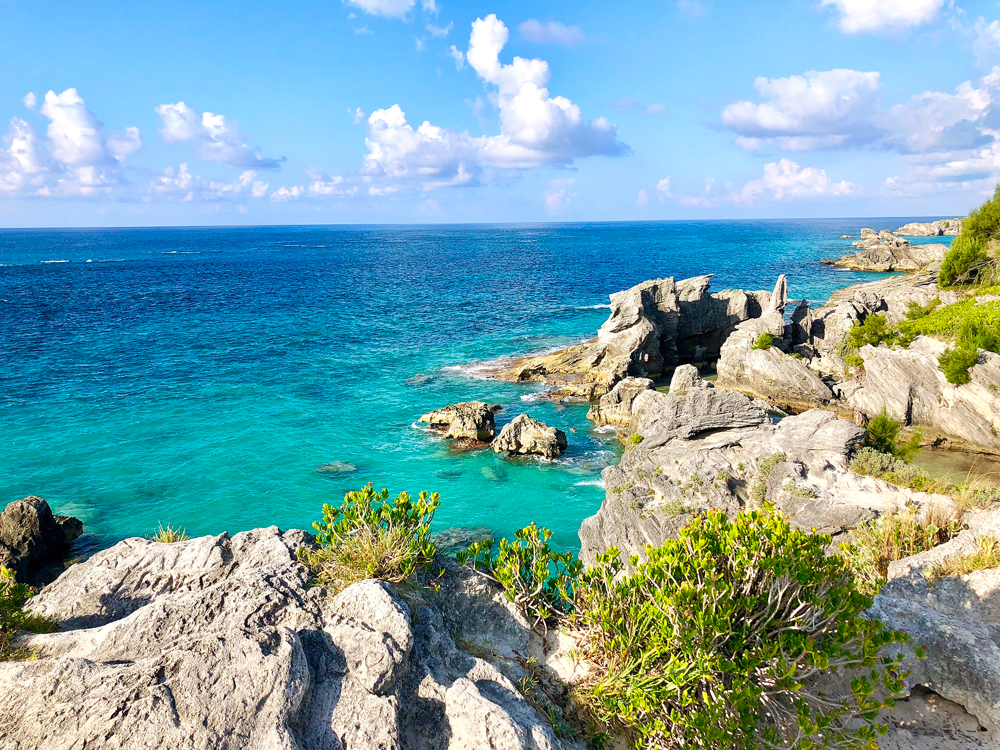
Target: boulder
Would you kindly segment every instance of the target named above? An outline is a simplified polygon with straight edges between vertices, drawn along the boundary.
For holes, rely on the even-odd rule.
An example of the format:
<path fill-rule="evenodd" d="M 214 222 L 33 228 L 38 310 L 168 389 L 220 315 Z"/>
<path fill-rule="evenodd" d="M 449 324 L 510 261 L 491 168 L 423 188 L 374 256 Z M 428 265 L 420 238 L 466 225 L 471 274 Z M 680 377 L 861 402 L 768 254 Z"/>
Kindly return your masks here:
<path fill-rule="evenodd" d="M 13 571 L 17 580 L 35 585 L 54 579 L 61 571 L 71 543 L 83 533 L 83 523 L 77 519 L 67 516 L 54 516 L 46 501 L 39 497 L 31 496 L 8 504 L 6 508 L 0 515 L 0 567 L 6 567 Z"/>
<path fill-rule="evenodd" d="M 937 236 L 957 236 L 961 231 L 963 219 L 955 218 L 956 219 L 934 221 L 925 223 L 917 222 L 908 223 L 896 230 L 894 234 L 898 236 L 936 237 Z"/>
<path fill-rule="evenodd" d="M 555 458 L 567 448 L 567 440 L 565 432 L 534 419 L 527 414 L 521 414 L 502 428 L 492 444 L 493 450 L 497 453 L 506 453 L 510 455 L 539 455 L 546 458 Z"/>
<path fill-rule="evenodd" d="M 484 442 L 492 440 L 495 434 L 494 410 L 488 404 L 478 401 L 470 401 L 447 406 L 427 413 L 418 418 L 420 423 L 429 423 L 431 429 L 442 433 L 444 438 L 453 439 L 469 439 Z"/>
<path fill-rule="evenodd" d="M 518 359 L 493 376 L 515 382 L 544 382 L 559 389 L 552 395 L 594 400 L 607 393 L 625 377 L 656 378 L 668 373 L 677 363 L 714 361 L 724 341 L 741 321 L 758 316 L 771 299 L 769 293 L 729 290 L 709 294 L 711 274 L 675 282 L 673 278 L 650 280 L 611 295 L 611 313 L 594 340 L 546 355 Z"/>
<path fill-rule="evenodd" d="M 409 604 L 385 583 L 365 580 L 336 594 L 308 586 L 306 570 L 296 561 L 296 551 L 310 541 L 303 532 L 282 533 L 275 527 L 172 544 L 129 539 L 77 565 L 30 602 L 29 609 L 61 621 L 59 632 L 24 638 L 23 645 L 36 651 L 38 659 L 0 664 L 0 745 L 28 750 L 55 747 L 149 748 L 162 750 L 348 748 L 357 750 L 486 747 L 502 750 L 554 750 L 562 746 L 549 725 L 494 665 L 456 647 L 450 632 L 459 630 L 433 601 L 422 602 L 416 618 Z M 464 618 L 467 637 L 491 612 L 489 636 L 527 640 L 526 629 L 488 594 L 480 598 L 457 578 L 451 562 L 440 584 Z"/>
<path fill-rule="evenodd" d="M 620 381 L 606 394 L 600 397 L 597 403 L 591 406 L 586 416 L 590 420 L 597 426 L 612 426 L 622 429 L 627 429 L 632 419 L 632 402 L 641 392 L 654 389 L 654 382 L 647 378 L 628 377 Z"/>

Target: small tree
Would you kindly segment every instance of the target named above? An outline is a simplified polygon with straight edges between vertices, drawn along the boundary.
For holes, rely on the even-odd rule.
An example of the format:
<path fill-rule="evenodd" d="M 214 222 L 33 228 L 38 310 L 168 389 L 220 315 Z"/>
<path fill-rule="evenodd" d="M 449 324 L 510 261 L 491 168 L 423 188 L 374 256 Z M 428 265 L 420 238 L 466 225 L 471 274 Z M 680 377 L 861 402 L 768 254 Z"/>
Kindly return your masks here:
<path fill-rule="evenodd" d="M 909 462 L 920 449 L 921 432 L 915 430 L 906 442 L 899 442 L 899 434 L 902 424 L 888 416 L 886 408 L 884 406 L 879 415 L 870 420 L 866 427 L 865 445 L 877 451 Z"/>
<path fill-rule="evenodd" d="M 768 332 L 766 331 L 761 333 L 752 346 L 753 349 L 762 350 L 767 350 L 773 347 L 774 343 L 774 337 Z"/>

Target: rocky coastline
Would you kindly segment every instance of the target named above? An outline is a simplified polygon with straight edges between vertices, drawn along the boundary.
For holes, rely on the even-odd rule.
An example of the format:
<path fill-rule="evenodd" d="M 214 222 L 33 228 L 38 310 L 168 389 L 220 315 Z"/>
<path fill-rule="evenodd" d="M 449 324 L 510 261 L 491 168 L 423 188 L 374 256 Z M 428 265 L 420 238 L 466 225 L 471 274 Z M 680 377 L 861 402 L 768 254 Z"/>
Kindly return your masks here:
<path fill-rule="evenodd" d="M 936 285 L 939 250 L 919 251 L 898 236 L 943 236 L 957 231 L 954 220 L 878 233 L 862 229 L 866 269 L 912 271 L 841 290 L 815 310 L 804 300 L 791 307 L 784 275 L 771 291 L 709 290 L 711 277 L 653 279 L 611 296 L 611 314 L 594 340 L 547 355 L 520 359 L 493 374 L 504 381 L 545 383 L 552 398 L 588 401 L 590 422 L 616 429 L 625 449 L 618 463 L 604 468 L 605 501 L 580 527 L 581 561 L 589 565 L 611 546 L 639 559 L 711 508 L 735 517 L 742 509 L 771 504 L 797 528 L 832 536 L 831 553 L 861 525 L 907 511 L 922 521 L 961 516 L 963 529 L 945 544 L 893 562 L 869 615 L 906 632 L 928 651 L 926 660 L 904 647 L 906 700 L 882 714 L 890 729 L 882 748 L 1000 748 L 1000 567 L 929 581 L 926 572 L 943 561 L 973 552 L 983 537 L 1000 538 L 1000 508 L 965 509 L 948 493 L 908 488 L 851 470 L 851 461 L 866 440 L 865 419 L 882 411 L 933 441 L 1000 455 L 1000 355 L 982 353 L 965 385 L 951 385 L 936 367 L 944 343 L 918 335 L 905 350 L 867 344 L 852 353 L 843 346 L 848 332 L 873 315 L 897 325 L 917 305 L 952 304 L 960 295 Z M 313 580 L 301 561 L 318 543 L 307 532 L 269 528 L 171 543 L 131 538 L 71 566 L 27 603 L 26 610 L 58 624 L 54 632 L 19 637 L 34 659 L 0 662 L 0 743 L 5 747 L 287 748 L 555 750 L 586 747 L 581 739 L 568 733 L 552 697 L 590 679 L 571 631 L 539 632 L 491 581 L 441 553 L 433 560 L 434 582 L 414 589 L 369 579 L 335 592 Z M 471 400 L 443 407 L 418 419 L 456 446 L 553 459 L 568 447 L 566 433 L 521 414 L 497 431 L 497 406 Z M 18 548 L 0 561 L 27 582 L 42 583 L 41 570 L 64 557 L 80 522 L 53 515 L 40 498 L 25 498 L 0 515 L 0 553 Z M 528 689 L 542 679 L 547 690 Z M 702 376 L 714 367 L 715 383 Z"/>

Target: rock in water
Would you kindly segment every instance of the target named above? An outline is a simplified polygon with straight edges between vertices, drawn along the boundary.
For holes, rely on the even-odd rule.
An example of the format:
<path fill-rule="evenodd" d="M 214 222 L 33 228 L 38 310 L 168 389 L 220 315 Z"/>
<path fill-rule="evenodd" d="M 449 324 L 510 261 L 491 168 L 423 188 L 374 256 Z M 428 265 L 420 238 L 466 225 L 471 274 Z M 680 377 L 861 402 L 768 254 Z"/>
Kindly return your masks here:
<path fill-rule="evenodd" d="M 76 518 L 65 516 L 54 516 L 49 506 L 42 498 L 32 496 L 10 503 L 0 515 L 0 566 L 11 569 L 19 581 L 36 585 L 55 578 L 62 570 L 62 562 L 68 552 L 70 543 L 82 534 L 83 524 Z"/>
<path fill-rule="evenodd" d="M 316 471 L 322 474 L 329 475 L 336 475 L 352 473 L 357 470 L 357 466 L 349 462 L 337 461 L 326 463 L 316 467 Z"/>
<path fill-rule="evenodd" d="M 644 391 L 654 389 L 654 383 L 651 379 L 629 377 L 617 383 L 611 391 L 601 397 L 597 403 L 590 407 L 586 416 L 590 420 L 597 426 L 609 425 L 623 429 L 629 426 L 632 416 L 632 403 L 637 396 Z"/>
<path fill-rule="evenodd" d="M 877 233 L 865 227 L 861 232 L 861 239 L 852 243 L 860 252 L 845 256 L 836 261 L 834 265 L 856 271 L 888 272 L 897 271 L 915 271 L 926 267 L 931 263 L 943 259 L 948 247 L 941 244 L 912 245 L 908 240 L 901 238 L 885 229 Z"/>
<path fill-rule="evenodd" d="M 418 618 L 388 584 L 370 580 L 352 585 L 334 597 L 307 584 L 307 570 L 296 561 L 296 551 L 309 540 L 304 532 L 283 533 L 274 528 L 168 544 L 130 538 L 73 567 L 28 604 L 32 611 L 60 620 L 61 632 L 30 636 L 24 645 L 37 650 L 39 659 L 0 663 L 0 745 L 25 750 L 59 747 L 140 748 L 154 750 L 296 750 L 300 748 L 347 748 L 365 750 L 444 747 L 507 750 L 556 750 L 562 746 L 549 725 L 494 666 L 457 648 L 450 633 L 518 646 L 518 636 L 526 643 L 528 629 L 501 604 L 473 595 L 452 564 L 440 581 L 449 605 L 422 604 Z"/>
<path fill-rule="evenodd" d="M 503 428 L 493 442 L 493 450 L 498 453 L 506 452 L 510 455 L 540 455 L 546 458 L 555 458 L 567 448 L 566 434 L 561 430 L 546 425 L 525 414 L 521 414 Z"/>
<path fill-rule="evenodd" d="M 422 415 L 418 422 L 429 423 L 431 428 L 442 433 L 445 438 L 462 438 L 485 442 L 492 440 L 495 433 L 494 410 L 487 404 L 478 400 L 451 405 Z"/>
<path fill-rule="evenodd" d="M 894 234 L 901 236 L 957 236 L 961 231 L 961 227 L 964 220 L 957 218 L 956 219 L 942 220 L 926 223 L 915 222 L 906 224 L 895 231 Z"/>

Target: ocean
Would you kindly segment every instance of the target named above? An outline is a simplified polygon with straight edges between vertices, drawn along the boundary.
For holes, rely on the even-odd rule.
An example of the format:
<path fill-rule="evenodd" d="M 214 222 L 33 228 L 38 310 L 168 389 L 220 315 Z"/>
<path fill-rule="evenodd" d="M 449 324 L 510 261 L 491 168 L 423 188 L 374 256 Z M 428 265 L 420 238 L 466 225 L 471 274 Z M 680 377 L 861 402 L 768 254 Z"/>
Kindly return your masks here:
<path fill-rule="evenodd" d="M 613 434 L 596 431 L 585 418 L 588 405 L 558 405 L 540 398 L 540 388 L 483 379 L 483 362 L 571 345 L 593 336 L 608 314 L 608 295 L 650 278 L 714 273 L 712 288 L 772 289 L 779 273 L 788 274 L 790 298 L 822 302 L 834 289 L 875 278 L 818 263 L 845 254 L 862 226 L 893 229 L 915 218 L 498 225 L 0 230 L 0 505 L 30 494 L 43 496 L 56 511 L 83 519 L 91 549 L 156 531 L 157 524 L 183 526 L 191 536 L 269 526 L 310 528 L 323 506 L 370 482 L 393 492 L 431 490 L 442 496 L 434 528 L 483 526 L 503 536 L 533 521 L 552 529 L 555 547 L 577 550 L 580 521 L 597 510 L 605 494 L 599 472 L 621 454 Z M 422 412 L 472 398 L 502 405 L 497 428 L 523 412 L 566 431 L 570 449 L 556 461 L 511 460 L 488 451 L 454 454 L 443 440 L 415 424 Z"/>

